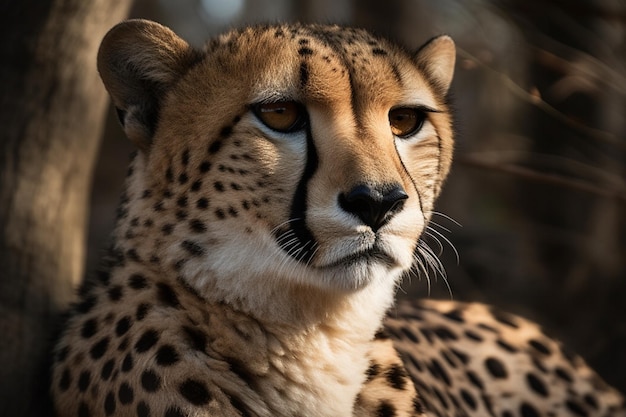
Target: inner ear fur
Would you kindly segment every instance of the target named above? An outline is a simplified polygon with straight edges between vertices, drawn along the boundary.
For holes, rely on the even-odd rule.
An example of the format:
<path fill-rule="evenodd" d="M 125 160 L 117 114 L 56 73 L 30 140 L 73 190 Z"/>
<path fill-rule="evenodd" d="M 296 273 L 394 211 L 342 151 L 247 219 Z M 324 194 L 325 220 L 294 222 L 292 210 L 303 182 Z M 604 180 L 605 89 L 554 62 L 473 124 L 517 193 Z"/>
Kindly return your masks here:
<path fill-rule="evenodd" d="M 432 39 L 422 46 L 415 54 L 415 61 L 420 69 L 425 72 L 427 76 L 444 95 L 448 91 L 453 77 L 456 57 L 456 50 L 454 42 L 448 35 L 442 35 Z"/>
<path fill-rule="evenodd" d="M 168 88 L 174 83 L 192 66 L 200 60 L 200 53 L 195 50 L 186 42 L 169 29 L 157 23 L 140 19 L 135 19 L 122 22 L 112 28 L 105 36 L 99 48 L 97 63 L 99 73 L 117 111 L 125 132 L 129 139 L 141 150 L 148 151 L 157 124 L 160 102 Z"/>

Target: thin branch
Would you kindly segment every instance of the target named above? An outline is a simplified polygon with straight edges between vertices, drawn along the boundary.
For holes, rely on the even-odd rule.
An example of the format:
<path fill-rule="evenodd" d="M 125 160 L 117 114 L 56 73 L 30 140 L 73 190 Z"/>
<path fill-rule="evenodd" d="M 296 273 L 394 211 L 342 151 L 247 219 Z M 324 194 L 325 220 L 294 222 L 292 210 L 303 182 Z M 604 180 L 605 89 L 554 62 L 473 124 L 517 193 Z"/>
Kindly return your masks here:
<path fill-rule="evenodd" d="M 541 98 L 540 96 L 526 90 L 506 75 L 500 72 L 488 65 L 472 54 L 462 48 L 458 48 L 458 54 L 462 57 L 472 61 L 497 78 L 515 95 L 525 101 L 535 106 L 547 114 L 566 125 L 583 133 L 592 138 L 615 146 L 626 150 L 626 143 L 618 139 L 614 133 L 599 129 L 593 128 L 568 117 L 564 114 Z"/>
<path fill-rule="evenodd" d="M 626 203 L 626 190 L 616 189 L 599 188 L 597 184 L 593 184 L 588 182 L 553 174 L 542 173 L 522 166 L 489 162 L 475 158 L 460 156 L 455 160 L 464 165 L 505 173 L 533 181 L 560 186 L 574 190 L 591 194 L 610 199 L 614 199 L 622 203 Z"/>

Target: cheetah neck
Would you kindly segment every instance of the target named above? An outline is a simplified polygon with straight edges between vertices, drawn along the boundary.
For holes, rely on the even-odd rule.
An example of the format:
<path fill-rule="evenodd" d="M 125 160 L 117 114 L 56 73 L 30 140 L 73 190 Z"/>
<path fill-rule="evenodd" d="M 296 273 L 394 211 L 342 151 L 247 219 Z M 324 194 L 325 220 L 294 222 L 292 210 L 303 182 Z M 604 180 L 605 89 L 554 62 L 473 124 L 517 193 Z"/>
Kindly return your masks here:
<path fill-rule="evenodd" d="M 365 372 L 369 365 L 368 353 L 374 334 L 380 325 L 382 314 L 372 315 L 372 303 L 367 303 L 368 294 L 364 293 L 342 299 L 332 310 L 327 295 L 326 304 L 328 309 L 324 315 L 320 310 L 317 322 L 310 320 L 314 313 L 310 310 L 307 321 L 271 321 L 237 309 L 231 305 L 220 302 L 207 302 L 188 304 L 190 314 L 195 315 L 199 323 L 201 319 L 211 342 L 211 349 L 235 368 L 244 380 L 253 380 L 254 392 L 249 392 L 246 400 L 256 410 L 267 410 L 267 416 L 313 415 L 318 416 L 345 416 L 352 415 L 355 399 L 365 379 Z M 322 294 L 307 293 L 308 301 Z M 255 404 L 257 396 L 263 398 L 263 404 Z M 303 308 L 309 307 L 305 303 L 301 303 Z"/>

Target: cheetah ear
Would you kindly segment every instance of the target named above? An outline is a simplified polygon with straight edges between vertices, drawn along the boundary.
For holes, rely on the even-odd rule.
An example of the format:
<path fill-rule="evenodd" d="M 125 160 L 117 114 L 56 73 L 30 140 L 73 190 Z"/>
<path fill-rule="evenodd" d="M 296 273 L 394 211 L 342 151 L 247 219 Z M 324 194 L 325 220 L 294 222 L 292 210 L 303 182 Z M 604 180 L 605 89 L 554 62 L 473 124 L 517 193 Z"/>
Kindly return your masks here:
<path fill-rule="evenodd" d="M 98 54 L 98 70 L 105 86 L 110 95 L 126 134 L 131 141 L 143 151 L 148 150 L 156 128 L 161 100 L 169 87 L 183 75 L 187 69 L 200 59 L 199 53 L 169 29 L 157 23 L 145 20 L 136 19 L 123 22 L 113 27 L 103 39 Z"/>
<path fill-rule="evenodd" d="M 433 38 L 420 48 L 415 55 L 415 60 L 419 68 L 424 71 L 427 76 L 436 83 L 436 85 L 446 94 L 451 84 L 453 76 L 456 57 L 456 50 L 454 42 L 447 34 Z"/>

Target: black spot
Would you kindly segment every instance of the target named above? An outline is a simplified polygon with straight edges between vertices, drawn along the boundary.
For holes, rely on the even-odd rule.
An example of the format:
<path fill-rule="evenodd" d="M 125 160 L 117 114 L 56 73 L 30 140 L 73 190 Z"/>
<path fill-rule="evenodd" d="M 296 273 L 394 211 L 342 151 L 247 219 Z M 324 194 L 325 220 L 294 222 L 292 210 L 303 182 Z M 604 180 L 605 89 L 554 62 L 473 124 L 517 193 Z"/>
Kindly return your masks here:
<path fill-rule="evenodd" d="M 116 407 L 116 402 L 114 394 L 110 391 L 105 398 L 104 407 L 104 409 L 106 416 L 110 416 L 114 414 Z"/>
<path fill-rule="evenodd" d="M 391 338 L 384 328 L 380 328 L 375 334 L 374 339 L 377 340 L 386 340 Z"/>
<path fill-rule="evenodd" d="M 558 367 L 554 370 L 556 376 L 562 380 L 566 382 L 571 383 L 573 382 L 573 379 L 570 373 L 566 370 L 562 368 Z"/>
<path fill-rule="evenodd" d="M 432 388 L 432 389 L 435 394 L 438 400 L 445 409 L 449 409 L 449 404 L 445 397 L 443 395 L 440 390 L 435 387 Z"/>
<path fill-rule="evenodd" d="M 233 130 L 232 126 L 224 126 L 221 130 L 219 135 L 223 138 L 227 138 L 231 135 Z"/>
<path fill-rule="evenodd" d="M 427 362 L 427 367 L 430 372 L 435 378 L 439 379 L 444 382 L 447 386 L 451 386 L 451 381 L 449 376 L 444 367 L 441 366 L 440 362 L 436 359 L 432 359 L 429 365 Z"/>
<path fill-rule="evenodd" d="M 61 377 L 59 381 L 59 389 L 64 392 L 68 389 L 71 383 L 71 376 L 68 369 L 64 369 L 64 370 L 61 375 Z"/>
<path fill-rule="evenodd" d="M 197 406 L 207 404 L 211 400 L 211 396 L 205 385 L 201 382 L 192 379 L 188 379 L 179 385 L 179 391 L 182 396 L 191 403 Z"/>
<path fill-rule="evenodd" d="M 156 359 L 157 364 L 163 366 L 169 366 L 174 364 L 179 361 L 179 357 L 178 353 L 173 346 L 169 345 L 163 345 L 157 350 Z"/>
<path fill-rule="evenodd" d="M 129 281 L 129 286 L 134 289 L 139 290 L 147 287 L 147 281 L 145 277 L 139 274 L 134 274 L 130 276 Z"/>
<path fill-rule="evenodd" d="M 251 415 L 248 411 L 244 403 L 238 398 L 231 395 L 229 398 L 231 405 L 240 413 L 241 417 L 251 417 Z"/>
<path fill-rule="evenodd" d="M 176 293 L 171 286 L 165 283 L 161 282 L 157 284 L 157 296 L 160 302 L 171 307 L 176 308 L 180 308 L 180 302 Z"/>
<path fill-rule="evenodd" d="M 242 187 L 238 184 L 234 183 L 230 183 L 231 190 L 232 189 L 236 191 L 241 191 L 242 189 Z"/>
<path fill-rule="evenodd" d="M 452 321 L 460 323 L 464 323 L 466 321 L 463 319 L 463 315 L 462 310 L 458 309 L 455 309 L 443 314 L 442 315 L 442 316 Z"/>
<path fill-rule="evenodd" d="M 88 313 L 95 305 L 97 300 L 95 296 L 89 296 L 85 298 L 76 306 L 77 313 L 78 312 L 84 314 Z"/>
<path fill-rule="evenodd" d="M 143 303 L 139 304 L 136 310 L 136 317 L 137 321 L 139 321 L 143 320 L 146 316 L 151 306 L 149 304 Z"/>
<path fill-rule="evenodd" d="M 174 225 L 172 224 L 166 223 L 161 227 L 161 231 L 166 235 L 170 235 L 173 231 L 174 229 Z"/>
<path fill-rule="evenodd" d="M 216 140 L 209 146 L 208 151 L 211 155 L 215 154 L 221 149 L 222 145 L 223 144 L 221 140 Z"/>
<path fill-rule="evenodd" d="M 479 334 L 471 330 L 465 330 L 464 335 L 469 339 L 477 342 L 481 342 L 484 340 L 483 337 Z"/>
<path fill-rule="evenodd" d="M 153 205 L 153 210 L 159 212 L 163 211 L 164 209 L 164 205 L 163 201 L 159 201 Z"/>
<path fill-rule="evenodd" d="M 169 182 L 173 182 L 174 178 L 173 172 L 171 167 L 168 167 L 166 170 L 165 176 L 167 181 Z"/>
<path fill-rule="evenodd" d="M 214 212 L 216 216 L 219 220 L 225 219 L 226 215 L 224 211 L 222 209 L 218 209 Z"/>
<path fill-rule="evenodd" d="M 201 173 L 205 173 L 209 171 L 211 167 L 211 165 L 208 161 L 204 161 L 200 164 L 199 169 L 199 170 Z"/>
<path fill-rule="evenodd" d="M 143 191 L 141 198 L 144 199 L 151 197 L 153 193 L 152 194 L 152 190 L 148 189 L 147 189 Z"/>
<path fill-rule="evenodd" d="M 196 192 L 200 190 L 202 184 L 201 180 L 197 180 L 193 182 L 190 188 L 190 189 L 192 192 Z"/>
<path fill-rule="evenodd" d="M 380 365 L 376 363 L 371 363 L 367 370 L 366 371 L 367 382 L 371 381 L 375 377 L 380 374 Z"/>
<path fill-rule="evenodd" d="M 136 250 L 134 249 L 130 249 L 126 251 L 126 256 L 130 259 L 134 261 L 138 261 L 140 260 L 139 255 L 138 255 Z"/>
<path fill-rule="evenodd" d="M 298 54 L 304 56 L 309 56 L 313 54 L 313 50 L 307 47 L 303 47 L 298 50 Z"/>
<path fill-rule="evenodd" d="M 463 364 L 467 365 L 469 362 L 469 356 L 466 354 L 456 349 L 452 348 L 450 348 L 450 350 Z"/>
<path fill-rule="evenodd" d="M 213 185 L 216 191 L 221 192 L 225 191 L 225 188 L 223 183 L 219 181 L 215 181 Z"/>
<path fill-rule="evenodd" d="M 100 376 L 103 381 L 107 381 L 111 375 L 112 371 L 114 367 L 114 361 L 113 359 L 109 359 L 103 366 L 101 370 Z"/>
<path fill-rule="evenodd" d="M 201 209 L 205 209 L 208 208 L 209 203 L 207 198 L 201 197 L 203 198 L 199 198 L 196 203 L 197 208 Z"/>
<path fill-rule="evenodd" d="M 549 395 L 548 390 L 544 382 L 540 380 L 537 376 L 531 373 L 527 373 L 526 378 L 527 383 L 534 392 L 543 397 L 547 397 Z"/>
<path fill-rule="evenodd" d="M 387 55 L 387 52 L 384 50 L 380 48 L 373 48 L 372 51 L 373 54 L 376 55 L 380 55 L 382 56 Z"/>
<path fill-rule="evenodd" d="M 188 198 L 186 196 L 182 196 L 177 199 L 177 205 L 182 208 L 187 207 L 188 202 Z"/>
<path fill-rule="evenodd" d="M 177 220 L 184 220 L 187 218 L 188 214 L 185 210 L 177 210 L 176 212 L 176 216 Z"/>
<path fill-rule="evenodd" d="M 536 350 L 538 352 L 545 355 L 550 355 L 551 353 L 550 349 L 545 344 L 540 341 L 535 339 L 531 339 L 529 342 L 530 346 Z"/>
<path fill-rule="evenodd" d="M 482 391 L 483 389 L 484 391 L 484 385 L 480 379 L 473 371 L 469 370 L 465 373 L 470 383 Z"/>
<path fill-rule="evenodd" d="M 540 417 L 539 413 L 535 407 L 529 404 L 524 402 L 521 406 L 520 409 L 520 413 L 522 417 Z"/>
<path fill-rule="evenodd" d="M 108 347 L 109 342 L 109 338 L 108 337 L 104 337 L 99 341 L 92 346 L 90 350 L 90 355 L 93 360 L 98 359 L 102 357 L 106 351 Z"/>
<path fill-rule="evenodd" d="M 238 216 L 238 212 L 237 211 L 234 207 L 230 206 L 229 205 L 228 212 L 231 217 L 236 217 Z"/>
<path fill-rule="evenodd" d="M 108 289 L 108 296 L 111 301 L 118 301 L 121 299 L 122 295 L 122 287 L 118 285 L 117 285 Z"/>
<path fill-rule="evenodd" d="M 440 339 L 445 341 L 448 340 L 456 340 L 458 339 L 457 335 L 452 332 L 448 327 L 444 326 L 439 326 L 433 329 L 434 334 L 438 336 Z"/>
<path fill-rule="evenodd" d="M 485 365 L 490 374 L 495 378 L 505 378 L 509 375 L 503 363 L 498 359 L 490 357 L 485 360 Z"/>
<path fill-rule="evenodd" d="M 79 376 L 78 383 L 78 388 L 80 392 L 85 392 L 89 386 L 91 378 L 91 374 L 89 371 L 85 370 L 84 372 L 83 370 Z"/>
<path fill-rule="evenodd" d="M 161 384 L 161 380 L 160 376 L 151 369 L 148 369 L 142 372 L 141 379 L 141 384 L 144 390 L 148 392 L 155 392 L 160 389 Z"/>
<path fill-rule="evenodd" d="M 572 400 L 567 400 L 565 403 L 566 408 L 574 414 L 574 415 L 582 417 L 587 417 L 588 415 L 587 411 L 586 411 L 582 405 L 577 403 Z"/>
<path fill-rule="evenodd" d="M 201 233 L 206 232 L 207 228 L 205 224 L 200 220 L 196 219 L 193 219 L 189 221 L 190 230 L 196 233 Z"/>
<path fill-rule="evenodd" d="M 129 342 L 128 337 L 125 337 L 120 343 L 117 348 L 118 351 L 121 352 L 126 351 L 128 347 Z"/>
<path fill-rule="evenodd" d="M 305 62 L 301 62 L 299 71 L 300 75 L 300 85 L 303 87 L 307 85 L 309 78 L 309 68 L 307 63 Z"/>
<path fill-rule="evenodd" d="M 201 352 L 205 352 L 207 341 L 207 335 L 200 330 L 187 326 L 183 326 L 182 328 L 187 337 L 189 343 L 192 348 Z"/>
<path fill-rule="evenodd" d="M 406 388 L 407 376 L 408 376 L 404 368 L 397 364 L 393 364 L 385 373 L 386 379 L 390 386 L 394 388 L 394 389 L 403 390 Z"/>
<path fill-rule="evenodd" d="M 150 409 L 148 405 L 143 401 L 140 401 L 137 405 L 137 417 L 150 417 Z"/>
<path fill-rule="evenodd" d="M 184 166 L 188 165 L 189 161 L 189 149 L 185 149 L 182 153 L 181 157 L 181 161 Z"/>
<path fill-rule="evenodd" d="M 118 396 L 120 403 L 125 404 L 129 404 L 133 401 L 134 395 L 134 394 L 133 390 L 128 383 L 124 382 L 120 385 L 118 392 Z"/>
<path fill-rule="evenodd" d="M 488 331 L 495 334 L 499 334 L 499 333 L 498 329 L 488 324 L 484 323 L 479 323 L 478 326 L 480 328 Z"/>
<path fill-rule="evenodd" d="M 255 375 L 245 366 L 242 362 L 235 358 L 226 358 L 229 365 L 230 371 L 234 373 L 243 381 L 249 385 L 252 385 L 256 379 Z"/>
<path fill-rule="evenodd" d="M 122 362 L 121 369 L 122 372 L 126 373 L 132 370 L 134 363 L 132 353 L 128 352 Z"/>
<path fill-rule="evenodd" d="M 477 406 L 476 400 L 474 398 L 471 394 L 471 393 L 465 390 L 466 389 L 461 389 L 460 395 L 463 400 L 472 410 L 476 410 Z"/>
<path fill-rule="evenodd" d="M 515 353 L 519 350 L 518 349 L 507 342 L 501 339 L 497 339 L 499 340 L 496 340 L 496 344 L 500 347 L 506 351 L 510 353 Z"/>
<path fill-rule="evenodd" d="M 516 322 L 514 316 L 511 315 L 497 309 L 491 307 L 490 311 L 493 316 L 495 320 L 507 326 L 515 329 L 519 328 L 519 326 Z"/>
<path fill-rule="evenodd" d="M 181 409 L 177 408 L 179 407 L 171 406 L 173 407 L 169 407 L 165 412 L 164 417 L 185 417 Z"/>
<path fill-rule="evenodd" d="M 119 320 L 118 321 L 116 325 L 115 331 L 117 335 L 117 336 L 121 336 L 125 334 L 129 329 L 131 325 L 131 319 L 129 316 L 125 316 Z"/>
<path fill-rule="evenodd" d="M 400 330 L 404 336 L 405 336 L 410 340 L 415 343 L 419 343 L 421 341 L 420 340 L 414 332 L 410 329 L 408 327 L 402 326 Z"/>
<path fill-rule="evenodd" d="M 181 247 L 187 251 L 191 256 L 198 257 L 203 255 L 205 251 L 203 247 L 197 243 L 189 240 L 183 240 L 185 241 L 181 242 Z"/>
<path fill-rule="evenodd" d="M 98 326 L 97 325 L 97 320 L 92 318 L 92 319 L 85 321 L 81 329 L 81 336 L 86 339 L 87 339 L 93 336 L 97 331 Z"/>
<path fill-rule="evenodd" d="M 381 401 L 381 402 L 377 409 L 376 410 L 376 416 L 379 417 L 395 417 L 396 415 L 396 409 L 394 405 L 386 401 Z"/>
<path fill-rule="evenodd" d="M 159 338 L 157 331 L 153 329 L 148 329 L 150 330 L 145 331 L 135 345 L 135 350 L 139 353 L 143 353 L 147 351 L 151 348 L 158 342 Z"/>
<path fill-rule="evenodd" d="M 81 401 L 79 405 L 78 412 L 78 417 L 90 417 L 91 415 L 90 409 L 84 401 Z"/>

